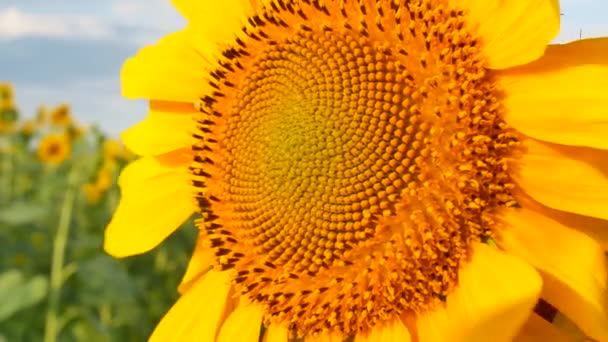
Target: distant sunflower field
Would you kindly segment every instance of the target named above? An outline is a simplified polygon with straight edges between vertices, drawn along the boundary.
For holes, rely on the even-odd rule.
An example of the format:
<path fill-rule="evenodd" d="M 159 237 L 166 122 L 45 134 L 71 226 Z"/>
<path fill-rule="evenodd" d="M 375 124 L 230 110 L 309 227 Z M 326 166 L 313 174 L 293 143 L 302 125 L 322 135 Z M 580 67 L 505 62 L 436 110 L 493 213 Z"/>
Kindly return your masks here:
<path fill-rule="evenodd" d="M 139 341 L 147 338 L 155 325 L 177 297 L 176 289 L 180 278 L 174 276 L 183 272 L 190 256 L 196 234 L 192 222 L 176 233 L 154 253 L 130 258 L 125 261 L 113 259 L 102 251 L 103 231 L 119 201 L 118 176 L 121 169 L 134 157 L 119 141 L 109 137 L 94 126 L 81 124 L 74 119 L 68 104 L 61 104 L 53 108 L 40 107 L 36 114 L 25 120 L 14 102 L 13 89 L 9 83 L 0 83 L 0 341 Z"/>

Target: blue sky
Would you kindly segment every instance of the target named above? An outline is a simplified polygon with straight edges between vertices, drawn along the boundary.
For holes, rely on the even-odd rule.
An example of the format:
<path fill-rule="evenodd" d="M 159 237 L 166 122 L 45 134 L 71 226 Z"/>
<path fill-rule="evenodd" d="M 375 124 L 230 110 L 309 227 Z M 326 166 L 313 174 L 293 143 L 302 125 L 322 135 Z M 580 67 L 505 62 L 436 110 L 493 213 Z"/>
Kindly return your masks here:
<path fill-rule="evenodd" d="M 0 0 L 0 81 L 9 81 L 15 85 L 18 105 L 25 116 L 31 116 L 39 104 L 51 106 L 64 102 L 71 104 L 78 120 L 84 123 L 98 122 L 105 131 L 115 135 L 145 116 L 146 104 L 142 101 L 130 101 L 120 97 L 119 73 L 123 61 L 145 45 L 152 43 L 165 34 L 180 29 L 186 23 L 166 0 Z M 578 39 L 581 29 L 583 37 L 608 36 L 608 0 L 567 0 L 561 2 L 563 15 L 561 34 L 556 41 L 563 42 Z"/>

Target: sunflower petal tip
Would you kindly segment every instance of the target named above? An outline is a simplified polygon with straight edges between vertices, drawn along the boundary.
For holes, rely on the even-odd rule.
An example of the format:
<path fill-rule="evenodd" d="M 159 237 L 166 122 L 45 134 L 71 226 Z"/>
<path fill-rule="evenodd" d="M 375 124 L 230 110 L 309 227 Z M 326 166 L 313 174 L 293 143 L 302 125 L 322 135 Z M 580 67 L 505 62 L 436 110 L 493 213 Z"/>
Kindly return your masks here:
<path fill-rule="evenodd" d="M 124 228 L 118 227 L 114 219 L 106 226 L 104 235 L 103 244 L 103 250 L 108 254 L 113 257 L 118 258 L 124 258 L 135 255 L 145 252 L 140 250 L 136 251 L 129 247 L 127 239 L 119 233 L 124 231 Z"/>
<path fill-rule="evenodd" d="M 111 234 L 106 233 L 103 243 L 103 250 L 109 255 L 115 258 L 124 258 L 135 254 L 131 253 L 125 252 L 125 249 L 113 238 Z"/>

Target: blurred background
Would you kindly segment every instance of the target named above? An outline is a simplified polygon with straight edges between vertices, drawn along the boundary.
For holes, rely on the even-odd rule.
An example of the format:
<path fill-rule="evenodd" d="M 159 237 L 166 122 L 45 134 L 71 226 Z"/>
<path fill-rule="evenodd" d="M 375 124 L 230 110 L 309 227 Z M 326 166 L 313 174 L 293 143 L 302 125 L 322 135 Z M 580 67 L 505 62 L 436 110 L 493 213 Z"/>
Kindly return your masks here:
<path fill-rule="evenodd" d="M 191 221 L 153 252 L 123 260 L 116 260 L 106 255 L 101 248 L 104 228 L 119 200 L 119 192 L 116 182 L 119 171 L 135 157 L 120 144 L 119 133 L 146 115 L 146 102 L 121 99 L 119 75 L 122 63 L 140 48 L 186 25 L 167 0 L 0 0 L 0 341 L 143 341 L 177 297 L 176 289 L 191 253 L 196 233 Z M 608 3 L 604 0 L 562 0 L 562 27 L 558 42 L 608 35 Z"/>

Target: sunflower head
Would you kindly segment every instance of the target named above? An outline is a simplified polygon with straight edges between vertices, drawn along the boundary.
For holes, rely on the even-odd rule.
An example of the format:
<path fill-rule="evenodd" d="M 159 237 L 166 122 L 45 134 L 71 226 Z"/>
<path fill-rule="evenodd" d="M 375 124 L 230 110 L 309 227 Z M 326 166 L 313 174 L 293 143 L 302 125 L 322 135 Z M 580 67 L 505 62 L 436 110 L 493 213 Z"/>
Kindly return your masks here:
<path fill-rule="evenodd" d="M 39 144 L 37 152 L 38 158 L 44 163 L 50 165 L 56 165 L 60 164 L 70 157 L 71 151 L 71 146 L 69 138 L 64 134 L 49 134 L 42 138 Z"/>
<path fill-rule="evenodd" d="M 86 199 L 87 203 L 92 205 L 97 204 L 100 200 L 104 192 L 105 191 L 98 187 L 96 183 L 85 183 L 82 187 L 82 191 Z"/>
<path fill-rule="evenodd" d="M 36 121 L 38 125 L 42 126 L 46 125 L 49 121 L 50 117 L 50 115 L 49 111 L 47 107 L 43 105 L 42 105 L 40 106 L 39 106 L 36 112 Z"/>
<path fill-rule="evenodd" d="M 110 167 L 102 167 L 98 172 L 95 179 L 95 183 L 96 188 L 104 192 L 111 187 L 114 181 L 114 176 L 113 169 Z"/>
<path fill-rule="evenodd" d="M 66 104 L 61 104 L 54 109 L 50 114 L 50 124 L 61 127 L 67 127 L 72 121 L 71 111 L 70 107 Z"/>
<path fill-rule="evenodd" d="M 24 136 L 29 138 L 30 137 L 34 134 L 37 128 L 37 122 L 33 120 L 29 119 L 28 120 L 24 120 L 22 125 L 21 128 L 21 132 Z"/>
<path fill-rule="evenodd" d="M 65 129 L 65 133 L 71 141 L 73 141 L 78 139 L 84 136 L 86 132 L 86 127 L 82 126 L 77 123 L 73 121 L 71 121 L 67 126 Z"/>
<path fill-rule="evenodd" d="M 11 102 L 13 101 L 13 90 L 12 86 L 8 83 L 0 82 L 0 103 Z"/>
<path fill-rule="evenodd" d="M 114 160 L 124 153 L 122 144 L 118 141 L 114 139 L 108 139 L 103 142 L 102 151 L 102 153 L 104 158 L 110 160 Z"/>

